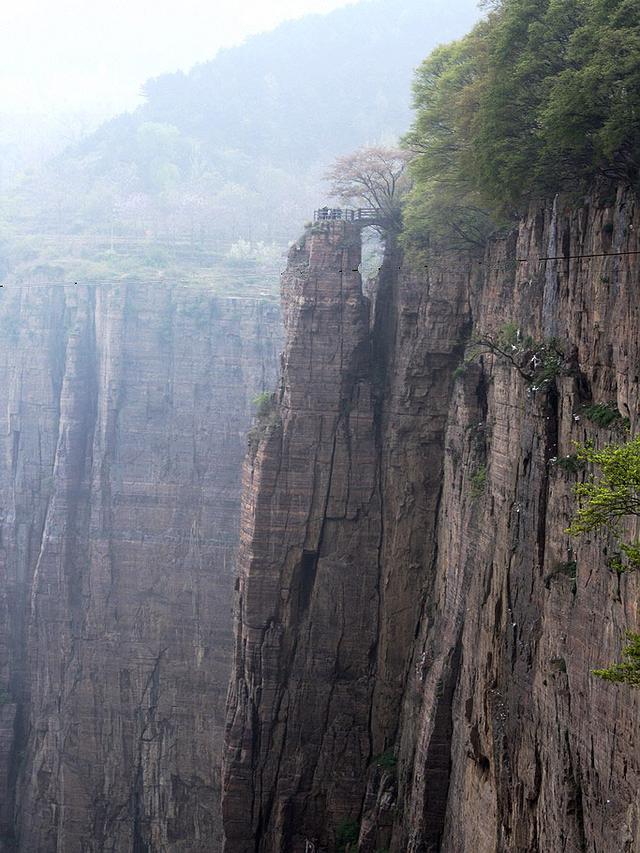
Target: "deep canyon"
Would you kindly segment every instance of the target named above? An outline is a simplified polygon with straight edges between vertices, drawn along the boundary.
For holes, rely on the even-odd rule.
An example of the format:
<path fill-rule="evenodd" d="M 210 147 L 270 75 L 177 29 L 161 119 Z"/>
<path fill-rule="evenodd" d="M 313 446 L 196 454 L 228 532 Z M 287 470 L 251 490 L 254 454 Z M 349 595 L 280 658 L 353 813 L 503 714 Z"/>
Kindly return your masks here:
<path fill-rule="evenodd" d="M 575 507 L 573 487 L 580 473 L 556 464 L 579 440 L 616 440 L 616 424 L 603 428 L 578 414 L 588 403 L 609 402 L 636 428 L 639 386 L 637 238 L 640 216 L 635 194 L 622 186 L 614 197 L 595 193 L 580 207 L 556 200 L 532 207 L 515 232 L 490 244 L 483 256 L 464 253 L 410 259 L 390 237 L 382 269 L 362 289 L 360 225 L 332 221 L 310 227 L 289 253 L 280 306 L 266 299 L 226 299 L 201 290 L 143 285 L 6 289 L 2 301 L 1 562 L 2 577 L 0 750 L 3 851 L 217 851 L 236 853 L 342 849 L 346 831 L 362 851 L 591 851 L 638 850 L 638 699 L 633 691 L 592 678 L 591 669 L 617 657 L 625 631 L 637 625 L 637 578 L 605 568 L 614 543 L 602 535 L 573 540 L 565 531 Z M 565 363 L 552 383 L 537 389 L 496 352 L 473 352 L 472 335 L 515 323 L 536 338 L 564 340 Z M 253 397 L 276 387 L 251 427 Z M 224 747 L 225 697 L 232 669 Z M 237 612 L 234 652 L 231 608 Z"/>
<path fill-rule="evenodd" d="M 0 129 L 0 853 L 640 853 L 640 6 L 633 0 L 360 0 L 304 0 L 271 33 L 250 3 L 230 11 L 246 41 L 218 50 L 210 61 L 147 80 L 133 111 L 113 118 L 48 161 L 10 170 L 11 143 Z M 78 29 L 89 28 L 82 84 L 90 86 L 104 32 L 78 7 Z M 205 26 L 186 6 L 170 10 L 176 25 Z M 135 50 L 138 35 L 115 15 L 124 49 Z M 40 20 L 54 47 L 58 9 Z M 223 1 L 207 10 L 218 21 Z"/>

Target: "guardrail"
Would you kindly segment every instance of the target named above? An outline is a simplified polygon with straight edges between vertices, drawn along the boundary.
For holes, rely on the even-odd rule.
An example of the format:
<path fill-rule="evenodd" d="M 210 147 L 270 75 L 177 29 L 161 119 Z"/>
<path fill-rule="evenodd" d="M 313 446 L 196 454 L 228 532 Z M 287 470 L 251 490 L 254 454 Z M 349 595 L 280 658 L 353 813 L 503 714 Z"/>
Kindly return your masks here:
<path fill-rule="evenodd" d="M 325 207 L 314 211 L 314 222 L 333 221 L 350 221 L 354 222 L 361 221 L 371 222 L 381 220 L 381 211 L 375 208 L 362 208 L 358 209 L 342 208 L 333 208 Z"/>

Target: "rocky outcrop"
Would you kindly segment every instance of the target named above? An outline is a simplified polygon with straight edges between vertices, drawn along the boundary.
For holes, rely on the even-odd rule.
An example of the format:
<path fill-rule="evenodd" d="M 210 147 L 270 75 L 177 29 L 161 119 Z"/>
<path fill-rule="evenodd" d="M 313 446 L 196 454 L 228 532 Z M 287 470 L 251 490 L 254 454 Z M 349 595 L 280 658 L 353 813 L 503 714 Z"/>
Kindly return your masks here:
<path fill-rule="evenodd" d="M 304 849 L 305 841 L 322 837 L 326 818 L 337 824 L 357 818 L 372 747 L 369 710 L 373 691 L 372 670 L 377 640 L 378 585 L 381 530 L 379 481 L 375 450 L 368 301 L 363 297 L 360 280 L 360 235 L 356 224 L 330 223 L 292 249 L 283 287 L 287 340 L 278 405 L 245 469 L 239 562 L 238 633 L 229 702 L 229 738 L 225 759 L 226 788 L 223 804 L 227 850 L 254 851 L 259 836 L 262 850 Z"/>
<path fill-rule="evenodd" d="M 281 314 L 271 302 L 220 298 L 200 289 L 124 284 L 105 287 L 5 287 L 0 308 L 0 514 L 0 752 L 1 850 L 73 853 L 77 851 L 210 851 L 220 848 L 219 781 L 221 741 L 231 642 L 231 593 L 238 533 L 241 464 L 255 393 L 274 386 Z"/>
<path fill-rule="evenodd" d="M 280 396 L 245 471 L 235 662 L 228 709 L 223 808 L 228 852 L 337 850 L 359 835 L 359 850 L 478 852 L 635 851 L 640 843 L 638 804 L 640 780 L 638 696 L 632 691 L 596 680 L 590 670 L 619 656 L 625 629 L 638 629 L 636 577 L 607 568 L 615 543 L 602 535 L 573 540 L 564 532 L 574 510 L 573 484 L 588 473 L 555 461 L 572 454 L 574 440 L 617 441 L 625 417 L 637 432 L 640 343 L 637 297 L 640 215 L 634 194 L 622 188 L 613 199 L 595 195 L 576 210 L 561 202 L 532 210 L 512 236 L 491 245 L 483 259 L 446 254 L 409 262 L 391 245 L 380 273 L 369 334 L 357 270 L 357 233 L 343 224 L 309 234 L 291 254 L 283 292 L 287 332 Z M 550 382 L 536 389 L 505 360 L 487 350 L 459 370 L 471 332 L 494 332 L 512 323 L 537 340 L 560 339 L 566 359 Z M 591 402 L 617 405 L 621 417 L 609 428 L 601 428 L 583 413 Z"/>

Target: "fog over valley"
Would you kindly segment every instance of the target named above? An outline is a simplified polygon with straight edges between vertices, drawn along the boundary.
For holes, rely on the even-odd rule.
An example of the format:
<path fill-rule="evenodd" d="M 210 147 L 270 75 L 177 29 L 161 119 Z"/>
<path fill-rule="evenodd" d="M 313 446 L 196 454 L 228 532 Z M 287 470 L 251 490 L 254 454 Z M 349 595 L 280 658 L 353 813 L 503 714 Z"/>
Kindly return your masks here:
<path fill-rule="evenodd" d="M 635 0 L 187 0 L 25 1 L 2 8 L 0 30 L 0 853 L 634 853 L 640 850 L 640 326 L 640 7 Z"/>

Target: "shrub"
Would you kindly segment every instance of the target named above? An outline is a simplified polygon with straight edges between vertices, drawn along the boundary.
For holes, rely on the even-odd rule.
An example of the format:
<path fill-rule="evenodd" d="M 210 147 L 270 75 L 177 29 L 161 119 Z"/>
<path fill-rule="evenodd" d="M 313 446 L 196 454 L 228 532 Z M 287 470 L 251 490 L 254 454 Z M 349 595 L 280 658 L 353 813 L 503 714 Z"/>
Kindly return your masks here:
<path fill-rule="evenodd" d="M 481 496 L 484 492 L 486 486 L 487 474 L 486 466 L 481 466 L 473 473 L 470 479 L 471 487 L 471 497 L 475 499 Z"/>
<path fill-rule="evenodd" d="M 590 444 L 578 447 L 577 458 L 601 468 L 599 480 L 592 475 L 589 481 L 577 484 L 574 490 L 579 502 L 579 508 L 573 521 L 567 531 L 571 535 L 576 536 L 604 527 L 619 536 L 622 521 L 628 517 L 640 517 L 640 435 L 624 444 L 613 444 L 597 450 Z M 628 562 L 623 564 L 621 558 L 614 567 L 619 571 L 640 567 L 640 542 L 620 543 L 620 548 Z"/>
<path fill-rule="evenodd" d="M 351 820 L 344 820 L 338 827 L 336 833 L 336 841 L 338 853 L 346 853 L 354 849 L 352 845 L 357 844 L 360 828 L 358 822 Z"/>
<path fill-rule="evenodd" d="M 551 572 L 545 577 L 544 582 L 547 589 L 551 589 L 551 581 L 560 577 L 567 577 L 571 582 L 571 591 L 574 595 L 577 591 L 577 564 L 575 560 L 571 560 L 566 562 L 556 564 Z"/>
<path fill-rule="evenodd" d="M 549 460 L 549 464 L 553 465 L 555 468 L 559 468 L 571 474 L 575 474 L 585 467 L 585 463 L 576 453 L 562 457 L 557 457 Z"/>
<path fill-rule="evenodd" d="M 460 363 L 454 370 L 452 374 L 454 380 L 464 375 L 467 366 L 465 362 Z"/>
<path fill-rule="evenodd" d="M 626 684 L 633 687 L 640 687 L 640 634 L 628 632 L 627 636 L 629 643 L 623 650 L 622 655 L 624 659 L 622 662 L 613 664 L 609 668 L 593 670 L 593 674 L 598 677 L 607 681 Z"/>
<path fill-rule="evenodd" d="M 562 575 L 575 579 L 577 571 L 577 564 L 575 560 L 557 564 L 554 568 L 553 576 Z"/>
<path fill-rule="evenodd" d="M 533 391 L 541 390 L 548 386 L 563 370 L 565 359 L 563 350 L 559 342 L 554 339 L 536 341 L 529 335 L 523 333 L 515 323 L 507 323 L 500 328 L 497 333 L 480 333 L 474 337 L 471 352 L 471 357 L 476 357 L 487 351 L 505 361 L 517 370 Z"/>
<path fill-rule="evenodd" d="M 373 764 L 386 770 L 391 770 L 395 768 L 397 764 L 397 759 L 392 749 L 388 749 L 383 753 L 373 758 Z"/>
<path fill-rule="evenodd" d="M 275 395 L 268 391 L 264 391 L 255 396 L 252 402 L 255 409 L 256 417 L 259 419 L 263 419 L 271 414 L 275 405 Z"/>
<path fill-rule="evenodd" d="M 606 428 L 616 426 L 623 428 L 628 428 L 629 424 L 629 420 L 620 413 L 615 403 L 599 403 L 582 407 L 579 412 L 580 416 L 594 423 L 601 428 Z"/>

